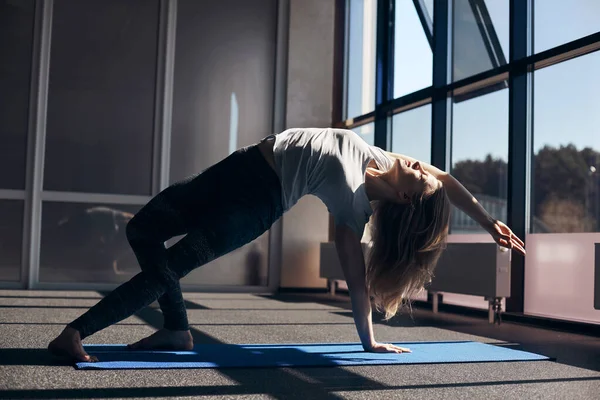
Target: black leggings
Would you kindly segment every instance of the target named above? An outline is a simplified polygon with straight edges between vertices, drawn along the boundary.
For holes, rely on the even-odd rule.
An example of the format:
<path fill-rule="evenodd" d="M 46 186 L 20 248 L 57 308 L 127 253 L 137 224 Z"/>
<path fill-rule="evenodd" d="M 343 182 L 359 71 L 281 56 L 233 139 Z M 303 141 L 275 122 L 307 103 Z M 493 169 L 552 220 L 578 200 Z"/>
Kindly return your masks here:
<path fill-rule="evenodd" d="M 279 179 L 262 155 L 255 144 L 237 151 L 201 173 L 174 184 L 161 192 L 139 211 L 128 224 L 126 229 L 127 237 L 140 265 L 142 272 L 117 288 L 77 319 L 68 325 L 79 331 L 82 339 L 130 316 L 157 299 L 163 314 L 165 328 L 171 330 L 187 330 L 189 326 L 179 281 L 191 271 L 254 240 L 270 228 L 282 215 L 281 187 Z M 183 239 L 167 249 L 163 243 L 172 237 L 187 234 Z"/>

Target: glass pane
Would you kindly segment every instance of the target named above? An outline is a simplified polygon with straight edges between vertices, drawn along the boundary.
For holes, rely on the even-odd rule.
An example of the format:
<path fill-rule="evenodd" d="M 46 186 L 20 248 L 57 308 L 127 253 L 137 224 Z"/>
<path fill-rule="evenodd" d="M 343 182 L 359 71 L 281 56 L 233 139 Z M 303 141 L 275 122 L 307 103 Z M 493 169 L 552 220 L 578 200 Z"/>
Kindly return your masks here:
<path fill-rule="evenodd" d="M 174 182 L 210 167 L 241 147 L 255 143 L 272 131 L 272 122 L 277 12 L 277 0 L 259 1 L 234 0 L 201 2 L 194 0 L 179 0 L 178 7 L 177 39 L 175 58 L 174 97 L 170 181 Z M 268 231 L 254 241 L 204 266 L 193 271 L 182 280 L 184 284 L 207 285 L 266 285 L 268 272 Z M 169 245 L 176 242 L 177 238 L 169 241 Z"/>
<path fill-rule="evenodd" d="M 151 193 L 151 178 L 159 7 L 159 1 L 133 0 L 125 2 L 118 0 L 95 0 L 91 1 L 61 0 L 54 3 L 49 92 L 44 186 L 46 190 L 147 195 Z"/>
<path fill-rule="evenodd" d="M 33 36 L 34 10 L 34 0 L 22 1 L 0 2 L 0 60 L 0 92 L 4 101 L 0 101 L 0 167 L 0 188 L 21 190 L 25 189 L 25 179 L 29 102 Z"/>
<path fill-rule="evenodd" d="M 495 218 L 506 221 L 507 213 L 508 148 L 508 90 L 503 90 L 453 105 L 452 150 L 452 167 L 451 172 L 478 200 L 485 209 Z M 453 208 L 451 219 L 451 233 L 486 233 L 474 220 L 457 208 Z"/>
<path fill-rule="evenodd" d="M 600 115 L 597 111 L 597 95 L 600 90 L 600 53 L 596 52 L 591 54 L 539 70 L 535 72 L 534 105 L 534 143 L 532 210 L 533 219 L 531 229 L 532 233 L 553 233 L 600 232 L 600 135 L 597 130 L 600 125 Z"/>
<path fill-rule="evenodd" d="M 395 7 L 394 78 L 394 97 L 400 97 L 432 85 L 432 62 L 433 60 L 431 47 L 412 0 L 396 0 Z"/>
<path fill-rule="evenodd" d="M 20 281 L 22 246 L 24 205 L 22 200 L 0 200 L 0 253 L 3 257 L 0 257 L 0 281 Z"/>
<path fill-rule="evenodd" d="M 374 134 L 375 126 L 374 122 L 371 122 L 364 125 L 358 127 L 352 128 L 351 129 L 351 130 L 359 135 L 370 145 L 374 145 Z"/>
<path fill-rule="evenodd" d="M 536 71 L 534 82 L 533 140 L 531 220 L 531 233 L 526 238 L 528 254 L 525 267 L 524 311 L 529 314 L 572 320 L 600 323 L 600 314 L 594 307 L 594 243 L 599 241 L 598 234 L 585 232 L 600 232 L 600 136 L 598 132 L 600 117 L 597 111 L 597 94 L 600 90 L 600 78 L 597 73 L 600 68 L 600 53 L 596 52 Z"/>
<path fill-rule="evenodd" d="M 594 300 L 595 248 L 594 244 L 599 242 L 598 234 L 578 234 L 566 233 L 549 235 L 543 234 L 529 234 L 526 239 L 527 251 L 525 262 L 524 313 L 529 314 L 561 319 L 595 323 L 600 323 L 600 311 L 594 308 Z"/>
<path fill-rule="evenodd" d="M 253 241 L 235 250 L 230 253 L 194 270 L 181 280 L 181 284 L 205 285 L 227 285 L 238 286 L 242 285 L 255 286 L 266 286 L 268 283 L 268 272 L 269 232 L 267 231 Z"/>
<path fill-rule="evenodd" d="M 177 41 L 175 55 L 175 62 L 170 180 L 174 182 L 194 173 L 201 171 L 216 163 L 239 148 L 256 142 L 271 132 L 272 126 L 277 10 L 276 1 L 249 2 L 245 0 L 236 0 L 204 2 L 185 0 L 178 3 Z"/>
<path fill-rule="evenodd" d="M 42 206 L 42 222 L 39 277 L 41 282 L 74 282 L 117 283 L 126 281 L 139 272 L 140 268 L 126 238 L 125 229 L 127 223 L 142 206 L 98 204 L 44 202 Z"/>
<path fill-rule="evenodd" d="M 347 65 L 347 107 L 346 118 L 352 118 L 375 110 L 376 53 L 377 0 L 347 0 L 347 6 L 349 10 L 349 25 L 347 43 L 348 48 Z"/>
<path fill-rule="evenodd" d="M 431 20 L 433 21 L 434 11 L 434 0 L 424 0 L 425 7 L 429 14 Z"/>
<path fill-rule="evenodd" d="M 453 5 L 453 81 L 457 81 L 505 64 L 509 54 L 509 0 L 454 0 Z"/>
<path fill-rule="evenodd" d="M 392 117 L 392 137 L 391 144 L 392 152 L 406 155 L 427 163 L 431 163 L 431 105 L 427 104 L 418 108 L 403 112 Z"/>
<path fill-rule="evenodd" d="M 560 1 L 534 0 L 534 48 L 536 53 L 543 51 L 600 31 L 600 3 L 596 0 L 580 0 Z"/>

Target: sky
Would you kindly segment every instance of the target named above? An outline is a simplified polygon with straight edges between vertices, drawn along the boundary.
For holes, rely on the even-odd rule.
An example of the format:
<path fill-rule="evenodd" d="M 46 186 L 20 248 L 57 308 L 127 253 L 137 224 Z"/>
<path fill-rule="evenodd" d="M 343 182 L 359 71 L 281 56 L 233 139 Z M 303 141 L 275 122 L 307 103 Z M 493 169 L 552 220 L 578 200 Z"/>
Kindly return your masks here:
<path fill-rule="evenodd" d="M 556 146 L 573 144 L 579 149 L 590 146 L 600 152 L 600 113 L 598 109 L 600 86 L 600 51 L 539 70 L 534 73 L 534 114 L 534 151 L 546 145 Z M 470 100 L 454 104 L 453 115 L 452 163 L 465 159 L 483 159 L 487 154 L 507 160 L 508 156 L 508 90 L 504 89 Z M 417 16 L 412 0 L 396 0 L 396 20 L 394 97 L 399 97 L 431 85 L 432 65 L 431 50 Z M 600 0 L 534 0 L 534 49 L 536 53 L 600 31 Z M 394 117 L 392 144 L 392 151 L 412 155 L 425 161 L 429 160 L 430 136 L 430 105 Z M 509 55 L 509 0 L 485 0 L 506 60 Z M 351 66 L 349 73 L 349 96 L 360 96 L 360 85 L 351 83 L 360 81 L 361 67 Z M 364 15 L 352 15 L 352 8 L 374 6 L 376 0 L 351 0 L 351 27 L 364 21 Z M 355 34 L 350 40 L 350 53 L 361 53 L 362 38 Z M 355 107 L 350 106 L 350 112 L 369 112 L 354 101 Z M 350 63 L 360 64 L 362 60 L 355 56 Z M 432 7 L 433 0 L 425 0 L 427 7 Z M 358 75 L 358 81 L 351 78 Z"/>

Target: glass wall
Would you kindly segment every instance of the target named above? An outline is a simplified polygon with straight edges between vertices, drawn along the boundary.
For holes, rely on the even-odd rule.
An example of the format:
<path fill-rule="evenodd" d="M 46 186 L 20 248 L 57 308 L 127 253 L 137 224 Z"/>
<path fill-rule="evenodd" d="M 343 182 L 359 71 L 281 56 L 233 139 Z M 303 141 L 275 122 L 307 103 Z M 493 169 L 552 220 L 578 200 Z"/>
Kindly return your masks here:
<path fill-rule="evenodd" d="M 478 200 L 485 209 L 494 217 L 503 221 L 507 219 L 508 146 L 508 89 L 498 91 L 463 102 L 453 104 L 452 133 L 451 174 L 459 180 Z M 450 227 L 451 233 L 471 234 L 476 233 L 487 234 L 478 223 L 457 208 L 453 208 Z"/>
<path fill-rule="evenodd" d="M 532 172 L 531 233 L 527 238 L 530 253 L 526 259 L 525 280 L 525 311 L 532 314 L 586 321 L 600 322 L 600 311 L 594 309 L 594 244 L 600 241 L 600 117 L 595 106 L 597 94 L 600 90 L 600 79 L 597 74 L 600 67 L 600 52 L 587 55 L 544 68 L 535 72 L 534 103 L 534 127 Z"/>
<path fill-rule="evenodd" d="M 506 64 L 509 53 L 509 1 L 499 0 L 453 0 L 452 49 L 453 81 L 457 81 L 471 76 Z"/>
<path fill-rule="evenodd" d="M 277 34 L 277 0 L 254 2 L 231 0 L 216 2 L 140 0 L 55 0 L 50 3 L 28 0 L 0 2 L 0 92 L 12 101 L 0 102 L 0 249 L 0 285 L 12 286 L 26 285 L 20 270 L 27 269 L 34 288 L 93 287 L 122 283 L 139 272 L 139 265 L 127 241 L 125 229 L 134 214 L 165 186 L 209 167 L 239 148 L 252 144 L 272 133 Z M 268 231 L 255 241 L 187 276 L 184 285 L 268 285 Z M 36 153 L 27 144 L 28 134 L 35 137 Z M 181 238 L 176 236 L 167 242 L 168 247 Z M 35 121 L 35 129 L 30 132 L 29 121 Z M 22 254 L 30 255 L 25 266 Z M 373 138 L 373 129 L 364 135 Z"/>
<path fill-rule="evenodd" d="M 396 114 L 392 118 L 391 145 L 391 152 L 409 156 L 427 163 L 431 163 L 431 105 L 428 104 L 423 106 Z"/>
<path fill-rule="evenodd" d="M 252 144 L 271 133 L 273 117 L 273 102 L 275 67 L 275 37 L 277 18 L 277 0 L 254 2 L 242 0 L 231 0 L 215 2 L 200 2 L 193 0 L 179 0 L 178 5 L 178 17 L 176 37 L 170 176 L 171 183 L 201 171 L 220 161 L 239 148 Z M 213 285 L 244 285 L 263 286 L 267 284 L 268 267 L 269 233 L 266 232 L 254 241 L 193 271 L 182 280 L 182 284 Z"/>
<path fill-rule="evenodd" d="M 17 282 L 21 279 L 21 262 L 22 248 L 23 228 L 24 202 L 21 200 L 0 200 L 0 253 L 3 257 L 0 257 L 0 281 Z"/>
<path fill-rule="evenodd" d="M 600 323 L 600 310 L 594 310 L 594 244 L 600 243 L 600 122 L 595 104 L 600 85 L 597 72 L 600 68 L 599 3 L 591 0 L 576 0 L 572 2 L 487 0 L 456 0 L 446 3 L 429 1 L 387 0 L 394 14 L 378 14 L 377 23 L 393 26 L 393 73 L 394 98 L 377 105 L 374 113 L 359 115 L 357 119 L 375 116 L 375 138 L 394 152 L 405 153 L 447 169 L 469 190 L 492 216 L 506 222 L 511 221 L 524 237 L 528 253 L 525 259 L 513 255 L 511 311 L 570 320 Z M 470 217 L 455 208 L 452 212 L 450 242 L 489 242 L 494 240 Z M 479 308 L 488 308 L 484 299 L 446 292 L 444 302 Z M 509 154 L 509 147 L 531 143 L 531 151 L 525 160 L 519 151 Z M 528 66 L 509 64 L 511 36 L 517 57 Z M 447 54 L 432 54 L 433 43 L 448 43 Z M 571 45 L 558 54 L 555 47 L 586 37 L 584 45 Z M 377 48 L 385 51 L 390 32 L 382 32 Z M 432 10 L 437 12 L 435 38 L 429 24 Z M 391 82 L 384 76 L 376 90 L 384 93 Z M 523 184 L 528 192 L 520 199 L 509 197 L 509 193 L 520 193 Z M 388 53 L 375 54 L 378 60 L 390 59 Z M 552 55 L 538 53 L 554 48 Z"/>
<path fill-rule="evenodd" d="M 54 2 L 50 72 L 48 100 L 44 189 L 53 191 L 151 195 L 152 156 L 159 7 L 159 1 L 133 0 L 125 2 L 117 0 L 95 0 L 83 2 L 75 0 L 59 0 Z"/>
<path fill-rule="evenodd" d="M 348 24 L 346 45 L 347 49 L 346 70 L 346 97 L 345 118 L 352 118 L 373 111 L 375 107 L 375 82 L 376 76 L 375 63 L 377 16 L 377 0 L 348 0 L 346 4 L 349 17 Z"/>
<path fill-rule="evenodd" d="M 375 124 L 371 122 L 364 125 L 362 125 L 353 129 L 353 131 L 363 138 L 368 144 L 373 145 L 374 143 L 374 138 Z"/>
<path fill-rule="evenodd" d="M 0 156 L 0 189 L 8 189 L 25 190 L 25 182 L 27 139 L 32 52 L 34 13 L 34 1 L 30 0 L 17 2 L 0 2 L 0 9 L 0 64 L 0 91 L 3 101 L 0 102 Z"/>
<path fill-rule="evenodd" d="M 433 17 L 432 8 L 424 7 L 418 8 L 412 0 L 396 0 L 395 15 L 394 66 L 394 97 L 399 97 L 432 85 L 432 25 Z"/>
<path fill-rule="evenodd" d="M 541 52 L 594 33 L 599 31 L 600 2 L 592 0 L 549 1 L 544 0 L 533 0 L 534 8 L 534 49 L 536 53 Z"/>
<path fill-rule="evenodd" d="M 600 66 L 600 52 L 591 54 L 542 69 L 535 72 L 534 103 L 534 147 L 532 201 L 532 233 L 567 233 L 600 232 L 600 116 L 597 111 L 597 96 L 600 89 L 600 79 L 597 73 Z"/>
<path fill-rule="evenodd" d="M 39 279 L 43 282 L 117 283 L 129 280 L 136 274 L 140 272 L 140 268 L 126 238 L 125 229 L 128 222 L 142 206 L 137 206 L 114 204 L 103 204 L 45 201 L 43 205 L 42 212 L 40 267 Z"/>
<path fill-rule="evenodd" d="M 39 278 L 41 282 L 79 282 L 112 283 L 128 280 L 139 269 L 132 260 L 132 254 L 124 234 L 126 223 L 152 193 L 155 94 L 156 88 L 159 12 L 159 1 L 132 0 L 127 2 L 98 0 L 83 2 L 73 0 L 54 1 L 49 78 L 43 192 L 53 191 L 52 201 L 43 201 L 42 208 Z M 122 206 L 119 201 L 125 195 L 139 195 L 140 206 Z M 105 195 L 106 203 L 92 200 L 97 194 Z"/>
<path fill-rule="evenodd" d="M 27 140 L 29 121 L 30 83 L 33 45 L 34 7 L 34 0 L 0 2 L 0 76 L 0 230 L 0 281 L 17 282 L 21 280 L 21 264 L 26 176 Z"/>

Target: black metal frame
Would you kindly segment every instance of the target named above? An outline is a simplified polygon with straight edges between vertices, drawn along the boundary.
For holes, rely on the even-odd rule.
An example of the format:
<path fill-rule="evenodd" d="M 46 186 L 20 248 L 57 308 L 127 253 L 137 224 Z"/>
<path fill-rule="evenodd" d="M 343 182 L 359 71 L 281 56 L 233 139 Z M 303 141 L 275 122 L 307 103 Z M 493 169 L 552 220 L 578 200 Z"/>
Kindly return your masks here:
<path fill-rule="evenodd" d="M 510 48 L 509 63 L 455 82 L 451 82 L 451 37 L 453 0 L 435 0 L 432 36 L 423 0 L 412 0 L 433 51 L 433 81 L 431 86 L 398 98 L 393 98 L 394 24 L 394 14 L 395 0 L 378 0 L 376 61 L 377 65 L 375 110 L 347 120 L 333 120 L 335 126 L 354 128 L 371 122 L 375 124 L 375 145 L 388 150 L 391 139 L 391 115 L 427 104 L 432 104 L 432 164 L 450 172 L 452 113 L 451 101 L 457 96 L 465 98 L 486 93 L 508 82 L 509 90 L 509 129 L 508 214 L 507 223 L 518 236 L 525 239 L 531 223 L 529 208 L 531 198 L 532 122 L 532 94 L 533 71 L 600 50 L 600 32 L 595 33 L 539 53 L 532 55 L 533 31 L 533 0 L 510 0 Z M 524 258 L 514 255 L 511 273 L 511 296 L 507 301 L 507 312 L 523 313 L 524 292 Z M 473 7 L 482 4 L 483 0 L 470 0 Z"/>
<path fill-rule="evenodd" d="M 509 72 L 509 132 L 507 214 L 507 222 L 515 234 L 524 240 L 529 230 L 530 220 L 529 215 L 530 193 L 527 189 L 531 174 L 530 165 L 532 154 L 531 122 L 532 106 L 531 98 L 533 93 L 531 83 L 533 75 L 528 73 L 526 64 L 516 64 Z M 527 58 L 530 51 L 530 26 L 532 26 L 532 14 L 529 1 L 510 0 L 510 63 Z M 511 295 L 506 302 L 507 312 L 524 312 L 524 274 L 525 264 L 524 257 L 513 252 L 511 264 Z"/>

